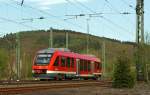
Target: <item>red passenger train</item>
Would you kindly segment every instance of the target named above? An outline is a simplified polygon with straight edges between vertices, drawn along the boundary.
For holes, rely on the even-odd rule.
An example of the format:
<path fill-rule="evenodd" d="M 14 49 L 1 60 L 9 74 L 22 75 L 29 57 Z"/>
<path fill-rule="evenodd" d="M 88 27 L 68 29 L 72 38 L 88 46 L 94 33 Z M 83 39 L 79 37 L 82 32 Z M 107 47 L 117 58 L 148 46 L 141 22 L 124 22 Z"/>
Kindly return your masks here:
<path fill-rule="evenodd" d="M 54 79 L 58 80 L 67 79 L 74 79 L 78 78 L 89 79 L 99 79 L 101 76 L 102 69 L 101 68 L 101 63 L 100 59 L 99 59 L 94 56 L 82 54 L 75 53 L 70 51 L 70 50 L 62 48 L 48 48 L 50 49 L 45 49 L 38 51 L 34 59 L 32 69 L 33 76 L 34 78 L 43 79 Z"/>

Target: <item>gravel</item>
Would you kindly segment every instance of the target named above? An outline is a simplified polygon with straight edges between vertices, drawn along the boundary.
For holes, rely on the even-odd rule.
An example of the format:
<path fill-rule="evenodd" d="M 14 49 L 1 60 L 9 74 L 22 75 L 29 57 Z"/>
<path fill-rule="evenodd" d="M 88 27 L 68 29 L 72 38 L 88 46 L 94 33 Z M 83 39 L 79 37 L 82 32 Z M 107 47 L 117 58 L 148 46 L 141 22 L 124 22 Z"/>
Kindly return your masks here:
<path fill-rule="evenodd" d="M 96 86 L 98 87 L 93 86 L 89 87 L 72 88 L 57 89 L 49 90 L 47 90 L 33 92 L 22 94 L 17 94 L 20 95 L 150 95 L 150 84 L 142 83 L 135 85 L 135 87 L 131 89 L 127 88 L 122 89 L 118 89 L 109 87 L 102 87 L 98 86 L 100 87 Z"/>

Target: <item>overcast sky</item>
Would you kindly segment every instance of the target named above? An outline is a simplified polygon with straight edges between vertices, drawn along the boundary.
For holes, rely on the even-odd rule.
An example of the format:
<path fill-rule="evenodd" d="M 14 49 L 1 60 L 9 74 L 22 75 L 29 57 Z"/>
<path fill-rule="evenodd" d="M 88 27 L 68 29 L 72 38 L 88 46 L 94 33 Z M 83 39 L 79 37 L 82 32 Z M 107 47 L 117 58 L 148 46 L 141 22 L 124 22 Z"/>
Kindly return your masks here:
<path fill-rule="evenodd" d="M 87 33 L 87 19 L 89 19 L 89 22 L 90 34 L 98 36 L 104 36 L 109 38 L 118 39 L 124 41 L 135 41 L 136 21 L 136 17 L 135 10 L 136 0 L 24 0 L 24 2 L 22 6 L 21 5 L 21 1 L 23 0 L 0 0 L 0 36 L 4 35 L 8 33 L 14 33 L 19 31 L 32 30 L 43 29 L 47 30 L 51 27 L 58 29 L 62 29 L 73 30 L 80 32 Z M 150 23 L 149 19 L 150 15 L 150 4 L 149 0 L 145 0 L 145 30 L 146 32 L 150 32 L 150 27 L 149 29 Z M 81 14 L 87 14 L 87 15 L 83 17 L 65 16 L 68 15 L 78 15 Z M 104 14 L 95 15 L 91 17 L 90 18 L 88 14 L 96 14 L 98 13 L 102 13 Z M 119 13 L 127 12 L 132 13 L 127 15 L 125 15 Z M 46 19 L 36 19 L 40 17 L 44 17 Z"/>

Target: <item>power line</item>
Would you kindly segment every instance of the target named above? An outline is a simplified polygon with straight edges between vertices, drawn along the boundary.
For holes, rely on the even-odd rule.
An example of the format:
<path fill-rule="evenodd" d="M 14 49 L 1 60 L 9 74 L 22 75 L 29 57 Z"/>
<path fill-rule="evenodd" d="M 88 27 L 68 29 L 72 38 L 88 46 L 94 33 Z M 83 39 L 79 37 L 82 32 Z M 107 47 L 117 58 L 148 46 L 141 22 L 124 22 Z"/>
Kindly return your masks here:
<path fill-rule="evenodd" d="M 81 3 L 82 3 L 76 0 L 73 0 L 80 4 L 80 6 L 84 7 L 86 9 L 95 14 L 79 14 L 79 15 L 66 15 L 66 16 L 75 16 L 76 19 L 78 16 L 85 16 L 85 15 L 89 15 L 90 17 L 92 17 L 92 15 L 96 15 L 99 14 L 100 15 L 100 14 L 112 14 L 112 13 L 96 13 L 96 12 L 94 12 L 93 10 Z M 105 18 L 105 19 L 102 17 L 100 16 L 102 18 L 105 20 L 112 23 L 110 24 L 117 25 L 112 22 L 113 22 Z M 72 4 L 71 1 L 67 0 L 71 4 Z M 125 30 L 122 27 L 121 29 Z M 117 14 L 121 14 L 121 13 L 117 13 Z M 128 13 L 124 13 L 124 14 L 128 14 Z M 116 14 L 116 13 L 113 13 L 113 14 Z M 72 19 L 72 18 L 69 18 L 69 19 Z M 123 13 L 122 13 L 123 14 Z M 120 27 L 120 26 L 119 26 Z"/>
<path fill-rule="evenodd" d="M 134 14 L 136 13 L 125 12 L 121 12 L 112 5 L 108 0 L 104 0 L 108 5 L 108 7 L 112 10 L 117 12 L 118 13 L 126 13 L 130 14 Z M 123 1 L 122 0 L 122 2 L 123 2 Z"/>
<path fill-rule="evenodd" d="M 112 10 L 118 13 L 119 13 L 121 12 L 114 7 L 113 6 L 108 0 L 103 0 L 109 5 L 107 6 L 111 9 L 114 9 Z"/>
<path fill-rule="evenodd" d="M 130 8 L 135 10 L 136 8 L 132 5 L 128 3 L 128 2 L 124 0 L 119 0 L 121 1 L 125 4 Z"/>
<path fill-rule="evenodd" d="M 5 21 L 13 23 L 24 26 L 24 27 L 33 28 L 34 30 L 34 27 L 27 25 L 26 25 L 22 23 L 20 23 L 16 21 L 2 17 L 0 17 L 0 19 Z"/>
<path fill-rule="evenodd" d="M 33 7 L 29 5 L 24 4 L 23 7 L 26 7 L 31 9 L 36 10 L 44 14 L 46 14 L 52 17 L 57 18 L 59 17 L 54 15 L 41 10 Z M 20 5 L 20 2 L 14 0 L 10 0 L 13 1 L 15 4 Z"/>
<path fill-rule="evenodd" d="M 123 28 L 119 25 L 115 23 L 109 19 L 104 17 L 105 16 L 97 16 L 99 17 L 110 23 L 115 26 L 117 26 L 121 29 L 127 31 L 127 29 Z M 77 0 L 73 0 L 75 1 L 83 7 L 90 11 L 91 12 L 95 14 L 99 14 L 98 13 L 94 11 L 90 8 L 83 4 Z M 122 12 L 122 13 L 117 10 L 114 11 L 117 11 L 118 14 L 131 14 L 127 12 Z M 108 4 L 108 0 L 104 0 L 107 2 Z M 113 7 L 112 4 L 111 6 Z M 129 34 L 130 34 L 130 33 L 129 32 Z"/>
<path fill-rule="evenodd" d="M 90 8 L 83 4 L 77 0 L 73 0 L 76 2 L 86 9 L 93 13 L 97 13 L 94 11 Z"/>
<path fill-rule="evenodd" d="M 24 18 L 20 19 L 24 21 L 19 23 L 25 23 L 30 21 L 31 22 L 36 18 L 30 17 L 32 18 Z M 20 8 L 18 8 L 14 6 L 9 3 L 3 2 L 5 4 L 8 6 L 9 6 L 18 10 Z M 29 14 L 27 15 L 31 16 L 31 12 L 30 14 L 28 10 L 27 12 L 23 10 L 21 10 L 27 13 L 25 14 Z M 49 21 L 55 23 L 57 23 L 51 20 Z M 34 13 L 38 15 L 40 14 L 36 13 Z M 46 20 L 48 17 L 45 17 Z M 16 2 L 12 2 L 15 3 L 16 5 Z M 41 15 L 41 17 L 42 17 L 42 16 Z M 26 21 L 25 22 L 25 20 L 26 20 Z M 28 20 L 28 21 L 27 22 L 27 20 Z"/>
<path fill-rule="evenodd" d="M 130 14 L 134 14 L 136 13 L 126 12 L 121 12 L 117 9 L 107 0 L 104 1 L 108 4 L 108 6 L 109 8 L 114 11 L 118 13 L 119 14 L 124 14 L 125 15 Z"/>
<path fill-rule="evenodd" d="M 69 0 L 67 0 L 65 1 L 77 8 L 79 8 L 79 6 L 78 6 L 74 3 Z"/>
<path fill-rule="evenodd" d="M 2 0 L 3 4 L 5 4 L 7 6 L 11 7 L 17 10 L 20 9 L 14 6 L 10 3 L 4 2 Z M 21 10 L 27 13 L 25 14 L 29 14 L 27 15 L 31 16 L 31 12 L 30 14 L 29 11 Z M 38 15 L 39 15 L 39 14 L 38 13 Z"/>
<path fill-rule="evenodd" d="M 56 16 L 54 15 L 39 9 L 33 7 L 25 4 L 22 6 L 30 8 L 34 10 L 36 10 L 42 13 L 50 16 L 58 19 L 63 22 L 70 24 L 70 25 L 78 27 L 84 30 L 86 30 L 84 28 L 78 25 L 67 21 L 63 19 L 60 18 L 62 17 Z M 12 0 L 13 2 L 18 4 L 19 6 L 20 4 L 21 3 L 14 0 Z"/>
<path fill-rule="evenodd" d="M 116 26 L 125 31 L 129 31 L 125 28 L 124 28 L 121 26 L 113 22 L 107 18 L 103 16 L 100 17 L 104 19 L 113 25 Z"/>
<path fill-rule="evenodd" d="M 55 18 L 58 18 L 58 16 L 55 16 L 51 14 L 46 12 L 39 9 L 37 9 L 28 5 L 25 5 L 25 3 L 22 7 L 30 8 L 31 9 L 39 11 L 40 13 L 48 15 Z M 86 30 L 84 28 L 79 25 L 75 24 L 65 20 L 59 18 L 62 22 L 66 22 L 66 23 L 71 25 L 75 27 L 75 26 L 80 28 L 81 29 Z M 18 8 L 14 6 L 9 3 L 9 4 L 5 2 L 2 3 L 6 4 L 9 5 L 9 6 L 14 8 L 18 10 L 20 8 Z M 12 0 L 12 2 L 20 6 L 20 2 L 18 2 L 14 0 Z M 34 21 L 32 20 L 34 19 L 30 18 L 25 18 L 29 20 L 30 19 L 30 21 Z M 58 22 L 52 21 L 50 18 L 50 22 L 57 23 L 58 24 Z M 62 24 L 60 24 L 58 25 L 62 26 Z M 30 13 L 26 12 L 27 13 L 30 15 Z M 35 13 L 38 15 L 40 14 Z M 49 17 L 45 17 L 48 18 L 49 20 Z M 24 20 L 23 18 L 22 20 Z M 24 23 L 23 21 L 22 23 Z"/>
<path fill-rule="evenodd" d="M 134 14 L 136 13 L 125 12 L 121 12 L 117 9 L 107 0 L 104 1 L 109 5 L 111 6 L 107 6 L 112 10 L 115 11 L 120 14 L 124 14 L 121 16 L 129 15 L 130 14 Z M 134 25 L 133 22 L 132 22 L 128 19 L 126 17 L 126 21 L 130 21 L 132 24 L 133 25 Z M 118 25 L 117 26 L 121 26 L 119 25 Z M 120 28 L 121 28 L 122 27 L 120 27 Z"/>

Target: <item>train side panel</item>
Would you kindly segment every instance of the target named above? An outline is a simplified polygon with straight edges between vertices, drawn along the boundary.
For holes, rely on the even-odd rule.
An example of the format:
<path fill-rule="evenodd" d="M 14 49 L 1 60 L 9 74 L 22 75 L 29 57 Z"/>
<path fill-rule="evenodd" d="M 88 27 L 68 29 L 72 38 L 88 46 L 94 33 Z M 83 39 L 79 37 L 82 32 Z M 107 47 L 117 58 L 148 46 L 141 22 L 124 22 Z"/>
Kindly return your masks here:
<path fill-rule="evenodd" d="M 81 78 L 85 79 L 94 78 L 99 78 L 101 75 L 101 61 L 100 61 L 96 59 L 98 58 L 85 55 L 70 52 L 56 51 L 55 51 L 52 56 L 48 64 L 46 65 L 35 65 L 34 63 L 32 70 L 33 68 L 33 73 L 34 77 L 42 79 L 54 79 L 59 80 L 66 79 Z"/>

